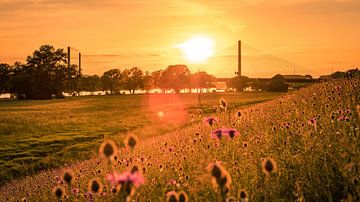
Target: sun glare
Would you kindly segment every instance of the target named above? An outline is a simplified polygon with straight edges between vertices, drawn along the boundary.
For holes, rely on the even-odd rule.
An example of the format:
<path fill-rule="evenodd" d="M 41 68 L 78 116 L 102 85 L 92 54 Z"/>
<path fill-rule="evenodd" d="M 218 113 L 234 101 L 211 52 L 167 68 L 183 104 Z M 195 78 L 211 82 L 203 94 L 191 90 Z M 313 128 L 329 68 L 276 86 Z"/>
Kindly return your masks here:
<path fill-rule="evenodd" d="M 182 43 L 175 45 L 175 47 L 180 49 L 182 52 L 186 60 L 193 63 L 200 63 L 205 62 L 208 58 L 214 54 L 214 42 L 212 38 L 205 36 L 195 36 Z"/>

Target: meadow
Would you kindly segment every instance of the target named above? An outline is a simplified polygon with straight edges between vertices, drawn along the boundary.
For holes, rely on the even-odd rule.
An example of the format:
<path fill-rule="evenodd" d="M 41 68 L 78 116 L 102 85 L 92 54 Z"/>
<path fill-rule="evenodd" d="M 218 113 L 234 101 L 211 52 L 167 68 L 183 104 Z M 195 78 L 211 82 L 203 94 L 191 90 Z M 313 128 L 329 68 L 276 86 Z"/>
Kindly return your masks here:
<path fill-rule="evenodd" d="M 201 111 L 195 107 L 187 107 L 191 114 L 183 127 L 170 127 L 161 135 L 148 135 L 135 131 L 131 132 L 139 138 L 134 141 L 126 141 L 118 140 L 116 135 L 107 136 L 99 152 L 88 160 L 75 162 L 64 167 L 9 182 L 0 188 L 0 201 L 28 200 L 45 201 L 55 201 L 58 196 L 60 200 L 81 201 L 124 201 L 126 197 L 139 201 L 321 201 L 360 201 L 359 173 L 360 157 L 359 127 L 360 123 L 360 78 L 348 80 L 342 79 L 313 85 L 278 97 L 270 101 L 247 106 L 241 104 L 239 96 L 225 96 L 208 100 Z M 103 139 L 99 139 L 94 150 L 98 150 Z"/>
<path fill-rule="evenodd" d="M 103 96 L 69 97 L 65 99 L 16 101 L 4 100 L 0 101 L 0 185 L 12 179 L 31 175 L 50 168 L 55 168 L 78 161 L 88 159 L 97 155 L 99 146 L 104 139 L 110 138 L 120 144 L 127 133 L 132 132 L 138 134 L 143 139 L 153 136 L 164 134 L 176 128 L 183 127 L 191 123 L 188 118 L 191 113 L 197 113 L 197 109 L 202 109 L 205 114 L 211 112 L 212 103 L 217 103 L 221 97 L 231 101 L 235 107 L 244 106 L 269 100 L 280 95 L 276 93 L 265 93 L 217 94 L 201 94 L 201 106 L 198 105 L 198 98 L 195 94 L 165 95 L 158 94 L 144 95 Z M 167 115 L 163 118 L 158 116 L 159 111 Z M 178 114 L 183 114 L 182 120 L 177 119 Z"/>

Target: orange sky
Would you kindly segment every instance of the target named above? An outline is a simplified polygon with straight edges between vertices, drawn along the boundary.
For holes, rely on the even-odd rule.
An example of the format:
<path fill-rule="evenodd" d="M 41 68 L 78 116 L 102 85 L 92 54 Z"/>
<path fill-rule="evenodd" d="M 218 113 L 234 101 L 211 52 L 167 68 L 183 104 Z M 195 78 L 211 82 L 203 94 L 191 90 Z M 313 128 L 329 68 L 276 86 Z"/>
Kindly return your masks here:
<path fill-rule="evenodd" d="M 201 69 L 220 77 L 234 76 L 237 67 L 236 58 L 236 51 L 237 40 L 243 40 L 243 74 L 252 77 L 270 77 L 277 73 L 290 74 L 294 72 L 300 74 L 310 74 L 317 76 L 331 72 L 332 64 L 335 70 L 342 70 L 360 65 L 360 0 L 352 0 L 218 0 L 198 1 L 176 0 L 77 0 L 0 0 L 0 62 L 12 63 L 24 59 L 42 44 L 49 44 L 63 48 L 69 45 L 81 51 L 83 55 L 84 74 L 100 74 L 111 68 L 127 68 L 136 66 L 149 71 L 166 68 L 169 64 L 187 64 L 194 70 Z M 203 64 L 189 64 L 174 46 L 198 34 L 207 35 L 215 40 L 215 55 Z"/>

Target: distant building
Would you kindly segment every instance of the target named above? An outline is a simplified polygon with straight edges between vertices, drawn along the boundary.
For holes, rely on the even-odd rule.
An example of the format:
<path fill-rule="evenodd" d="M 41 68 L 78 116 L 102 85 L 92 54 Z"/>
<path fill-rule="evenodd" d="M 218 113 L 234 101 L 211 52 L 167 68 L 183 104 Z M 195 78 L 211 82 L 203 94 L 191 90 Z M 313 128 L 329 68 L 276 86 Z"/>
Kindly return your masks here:
<path fill-rule="evenodd" d="M 319 80 L 326 80 L 331 79 L 331 75 L 323 75 L 319 77 Z"/>
<path fill-rule="evenodd" d="M 215 83 L 215 87 L 217 92 L 224 92 L 228 90 L 228 88 L 227 84 L 230 80 L 232 78 L 217 78 Z"/>
<path fill-rule="evenodd" d="M 287 81 L 290 80 L 311 80 L 314 78 L 310 75 L 304 75 L 306 76 L 300 75 L 283 75 Z"/>

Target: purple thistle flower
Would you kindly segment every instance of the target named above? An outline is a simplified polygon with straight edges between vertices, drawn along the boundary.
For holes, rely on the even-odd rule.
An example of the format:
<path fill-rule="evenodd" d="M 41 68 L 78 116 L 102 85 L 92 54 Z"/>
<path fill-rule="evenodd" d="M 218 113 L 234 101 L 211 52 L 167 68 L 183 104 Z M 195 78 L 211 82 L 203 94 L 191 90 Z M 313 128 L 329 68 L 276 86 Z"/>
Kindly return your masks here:
<path fill-rule="evenodd" d="M 214 123 L 218 122 L 218 119 L 215 117 L 211 116 L 209 117 L 205 117 L 203 120 L 204 124 L 206 125 L 210 125 L 211 127 Z"/>
<path fill-rule="evenodd" d="M 349 122 L 350 120 L 351 119 L 347 116 L 341 116 L 336 120 L 341 121 L 345 121 Z"/>
<path fill-rule="evenodd" d="M 308 123 L 312 125 L 316 125 L 316 118 L 313 118 L 309 119 Z"/>
<path fill-rule="evenodd" d="M 317 130 L 316 118 L 311 118 L 308 122 L 308 124 L 313 125 L 315 129 L 316 132 Z"/>
<path fill-rule="evenodd" d="M 133 173 L 129 172 L 125 172 L 121 174 L 114 172 L 114 173 L 107 176 L 107 180 L 113 185 L 121 185 L 126 183 L 128 184 L 132 184 L 136 187 L 138 187 L 143 184 L 144 184 L 145 180 L 143 176 L 140 172 L 135 172 Z"/>
<path fill-rule="evenodd" d="M 217 129 L 213 131 L 212 130 L 211 137 L 213 139 L 217 139 L 221 140 L 221 139 L 223 135 L 223 129 Z"/>
<path fill-rule="evenodd" d="M 239 133 L 236 129 L 230 128 L 224 128 L 220 129 L 217 129 L 213 131 L 212 130 L 211 137 L 213 139 L 217 139 L 221 140 L 222 137 L 226 137 L 226 136 L 231 138 L 232 139 L 237 136 L 239 135 Z"/>
<path fill-rule="evenodd" d="M 237 136 L 239 135 L 239 133 L 236 129 L 230 128 L 229 129 L 225 129 L 225 131 L 231 139 L 232 139 Z"/>

